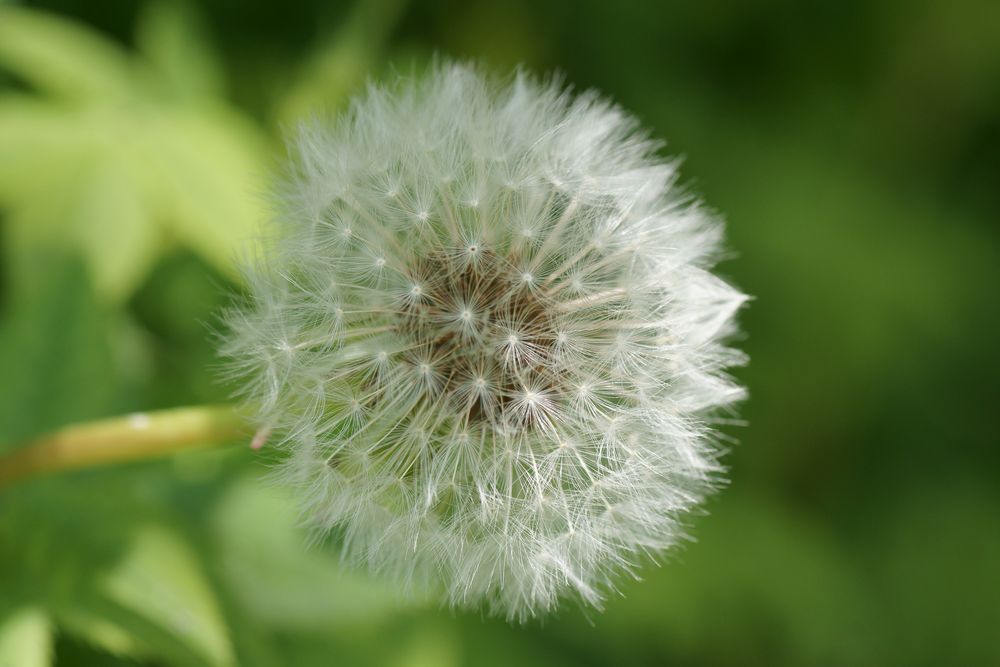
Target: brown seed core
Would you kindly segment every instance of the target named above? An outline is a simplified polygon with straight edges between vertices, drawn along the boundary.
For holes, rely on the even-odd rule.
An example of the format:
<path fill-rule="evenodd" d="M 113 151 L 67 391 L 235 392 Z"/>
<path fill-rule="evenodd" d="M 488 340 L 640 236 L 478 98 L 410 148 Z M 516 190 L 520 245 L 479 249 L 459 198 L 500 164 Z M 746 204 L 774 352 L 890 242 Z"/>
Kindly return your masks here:
<path fill-rule="evenodd" d="M 423 363 L 431 365 L 440 381 L 435 400 L 449 400 L 466 413 L 468 422 L 514 423 L 510 405 L 513 398 L 528 389 L 550 393 L 556 390 L 550 365 L 555 336 L 551 310 L 510 262 L 482 246 L 474 246 L 458 257 L 440 253 L 427 256 L 417 265 L 411 277 L 416 288 L 398 312 L 397 330 L 411 340 L 414 347 L 407 358 L 418 370 Z M 470 388 L 480 379 L 485 382 L 481 394 Z"/>

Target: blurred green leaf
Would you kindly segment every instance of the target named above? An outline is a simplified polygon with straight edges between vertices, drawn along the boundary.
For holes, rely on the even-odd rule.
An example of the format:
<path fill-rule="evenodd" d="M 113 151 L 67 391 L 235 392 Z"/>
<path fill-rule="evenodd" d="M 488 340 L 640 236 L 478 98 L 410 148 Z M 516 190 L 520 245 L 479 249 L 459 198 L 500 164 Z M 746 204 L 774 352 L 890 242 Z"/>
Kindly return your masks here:
<path fill-rule="evenodd" d="M 156 660 L 177 666 L 210 667 L 235 664 L 226 618 L 202 558 L 175 525 L 179 493 L 170 493 L 175 477 L 169 461 L 143 465 L 91 471 L 40 479 L 3 491 L 0 497 L 0 590 L 9 591 L 12 598 L 40 605 L 50 614 L 59 630 L 112 655 L 138 660 Z M 190 514 L 186 520 L 195 521 L 198 515 Z"/>
<path fill-rule="evenodd" d="M 224 619 L 213 591 L 195 555 L 180 537 L 159 526 L 150 525 L 137 531 L 127 555 L 114 569 L 104 575 L 101 586 L 111 600 L 174 635 L 202 658 L 205 664 L 223 666 L 235 663 Z"/>
<path fill-rule="evenodd" d="M 0 667 L 46 667 L 52 664 L 52 630 L 49 620 L 44 612 L 36 608 L 27 607 L 18 609 L 4 617 L 0 617 Z"/>
<path fill-rule="evenodd" d="M 216 97 L 224 92 L 224 74 L 216 56 L 209 43 L 203 21 L 188 2 L 153 1 L 146 4 L 140 16 L 136 40 L 139 48 L 161 79 L 165 87 L 179 96 L 196 98 L 201 97 Z"/>
<path fill-rule="evenodd" d="M 18 294 L 9 304 L 0 323 L 0 366 L 3 370 L 3 380 L 0 384 L 0 451 L 4 451 L 17 441 L 78 419 L 92 418 L 114 412 L 118 403 L 118 386 L 115 380 L 113 355 L 109 342 L 110 323 L 96 301 L 80 263 L 50 254 L 37 258 L 46 268 L 37 289 Z"/>
<path fill-rule="evenodd" d="M 131 84 L 132 72 L 128 58 L 120 48 L 87 29 L 55 15 L 40 11 L 14 7 L 0 7 L 0 66 L 19 76 L 45 93 L 79 101 L 125 97 Z"/>
<path fill-rule="evenodd" d="M 419 598 L 395 590 L 387 583 L 362 573 L 346 569 L 335 554 L 318 547 L 309 548 L 305 534 L 298 526 L 295 504 L 288 491 L 256 480 L 248 479 L 232 487 L 211 521 L 218 539 L 224 576 L 240 603 L 257 618 L 271 627 L 303 630 L 369 624 L 383 620 L 422 603 Z"/>
<path fill-rule="evenodd" d="M 37 255 L 57 247 L 70 250 L 83 256 L 99 294 L 105 302 L 120 303 L 133 293 L 171 242 L 190 247 L 228 276 L 237 278 L 233 259 L 255 234 L 262 215 L 260 200 L 265 174 L 266 142 L 256 124 L 212 95 L 221 89 L 221 73 L 207 46 L 193 38 L 196 16 L 168 6 L 154 6 L 140 30 L 140 40 L 150 54 L 150 61 L 126 55 L 95 33 L 57 16 L 20 9 L 0 14 L 0 43 L 6 30 L 23 26 L 27 32 L 0 50 L 0 64 L 36 86 L 37 96 L 0 89 L 0 206 L 10 212 L 4 231 L 11 273 L 22 283 L 38 279 Z M 79 56 L 80 63 L 98 70 L 106 65 L 115 72 L 115 95 L 77 76 L 69 64 L 61 68 L 62 38 L 89 45 L 107 58 Z M 72 106 L 50 96 L 63 78 L 81 83 L 94 94 L 81 95 Z M 109 52 L 129 66 L 111 67 Z M 4 48 L 18 57 L 4 57 Z"/>
<path fill-rule="evenodd" d="M 128 632 L 128 623 L 116 624 L 94 608 L 84 603 L 68 608 L 61 609 L 58 618 L 59 627 L 64 633 L 80 640 L 86 645 L 109 655 L 132 660 L 139 660 L 149 658 L 152 652 L 140 641 L 141 634 Z"/>
<path fill-rule="evenodd" d="M 34 201 L 49 199 L 68 178 L 76 175 L 81 162 L 93 144 L 89 123 L 81 123 L 78 112 L 55 105 L 36 97 L 9 92 L 0 95 L 0 205 L 18 207 L 28 205 Z"/>
<path fill-rule="evenodd" d="M 133 156 L 116 152 L 110 148 L 105 154 L 94 156 L 94 163 L 85 165 L 85 170 L 71 187 L 62 190 L 66 194 L 58 204 L 65 209 L 65 214 L 55 216 L 68 231 L 77 231 L 81 236 L 76 241 L 86 261 L 97 292 L 117 301 L 123 299 L 142 281 L 163 244 L 159 230 L 148 222 L 151 216 L 151 203 L 137 182 Z M 32 229 L 40 228 L 31 224 Z M 45 244 L 40 238 L 39 245 Z"/>
<path fill-rule="evenodd" d="M 168 222 L 170 234 L 202 257 L 225 275 L 235 280 L 239 278 L 235 259 L 254 239 L 262 218 L 265 143 L 256 127 L 241 114 L 220 105 L 204 104 L 191 108 L 177 108 L 168 116 L 163 116 L 146 136 L 149 162 L 163 199 L 161 213 Z"/>

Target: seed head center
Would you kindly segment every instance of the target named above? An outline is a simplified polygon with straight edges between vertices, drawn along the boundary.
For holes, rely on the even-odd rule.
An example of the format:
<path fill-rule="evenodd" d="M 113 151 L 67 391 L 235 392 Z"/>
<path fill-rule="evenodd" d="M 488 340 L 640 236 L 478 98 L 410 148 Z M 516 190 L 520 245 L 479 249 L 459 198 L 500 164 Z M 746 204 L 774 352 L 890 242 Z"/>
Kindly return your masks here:
<path fill-rule="evenodd" d="M 479 245 L 469 245 L 465 250 L 478 258 L 476 262 L 462 262 L 444 252 L 428 255 L 416 265 L 410 296 L 422 298 L 405 300 L 396 316 L 396 330 L 406 338 L 405 344 L 413 351 L 412 362 L 419 375 L 426 376 L 432 372 L 442 380 L 434 385 L 434 394 L 426 396 L 428 401 L 443 400 L 458 410 L 458 416 L 470 422 L 485 421 L 495 423 L 518 424 L 512 402 L 524 401 L 524 383 L 544 389 L 547 394 L 559 395 L 551 352 L 558 338 L 550 312 L 540 295 L 522 286 L 534 280 L 532 275 L 516 268 L 512 262 Z M 522 417 L 520 426 L 528 425 Z"/>

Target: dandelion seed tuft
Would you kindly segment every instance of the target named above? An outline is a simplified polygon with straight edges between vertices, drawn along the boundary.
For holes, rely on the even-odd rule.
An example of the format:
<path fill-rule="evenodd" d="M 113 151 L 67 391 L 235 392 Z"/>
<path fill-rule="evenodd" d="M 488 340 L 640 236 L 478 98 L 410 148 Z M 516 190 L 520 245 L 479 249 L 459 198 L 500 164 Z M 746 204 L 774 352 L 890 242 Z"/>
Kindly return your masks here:
<path fill-rule="evenodd" d="M 320 533 L 337 530 L 346 557 L 406 582 L 430 583 L 454 606 L 481 607 L 518 621 L 553 610 L 562 598 L 573 595 L 594 606 L 646 557 L 661 554 L 684 537 L 683 520 L 719 482 L 721 445 L 711 426 L 718 413 L 744 396 L 725 370 L 744 358 L 725 344 L 744 295 L 710 272 L 721 243 L 722 224 L 676 186 L 677 163 L 657 157 L 657 147 L 630 116 L 593 93 L 576 94 L 521 73 L 503 82 L 466 65 L 442 64 L 420 79 L 404 78 L 387 87 L 370 86 L 335 123 L 307 125 L 292 146 L 296 159 L 269 250 L 247 267 L 249 299 L 228 311 L 224 355 L 240 393 L 277 446 L 287 452 L 278 473 L 298 489 L 305 515 Z"/>

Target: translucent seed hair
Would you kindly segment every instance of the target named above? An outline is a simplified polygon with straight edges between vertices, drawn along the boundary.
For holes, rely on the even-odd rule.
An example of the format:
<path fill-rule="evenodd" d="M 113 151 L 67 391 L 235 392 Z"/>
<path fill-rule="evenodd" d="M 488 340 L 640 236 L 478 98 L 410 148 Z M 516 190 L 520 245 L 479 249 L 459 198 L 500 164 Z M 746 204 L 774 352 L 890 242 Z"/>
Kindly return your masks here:
<path fill-rule="evenodd" d="M 720 248 L 722 224 L 676 186 L 677 167 L 625 112 L 592 93 L 577 94 L 520 72 L 500 81 L 470 66 L 444 63 L 424 75 L 366 89 L 336 121 L 305 125 L 291 147 L 295 162 L 261 257 L 247 264 L 248 298 L 227 312 L 227 369 L 259 425 L 283 453 L 277 474 L 296 489 L 304 514 L 320 535 L 334 531 L 346 557 L 398 580 L 438 590 L 452 606 L 482 608 L 518 621 L 550 611 L 567 595 L 598 607 L 619 578 L 684 538 L 683 520 L 720 481 L 720 442 L 712 427 L 722 411 L 745 394 L 724 371 L 743 357 L 725 344 L 745 296 L 710 272 Z"/>

